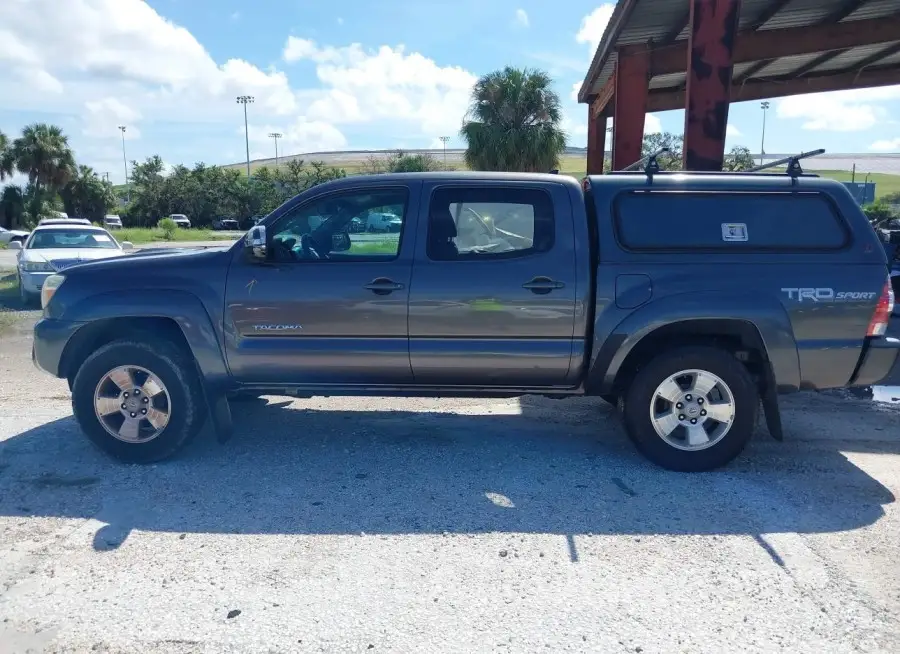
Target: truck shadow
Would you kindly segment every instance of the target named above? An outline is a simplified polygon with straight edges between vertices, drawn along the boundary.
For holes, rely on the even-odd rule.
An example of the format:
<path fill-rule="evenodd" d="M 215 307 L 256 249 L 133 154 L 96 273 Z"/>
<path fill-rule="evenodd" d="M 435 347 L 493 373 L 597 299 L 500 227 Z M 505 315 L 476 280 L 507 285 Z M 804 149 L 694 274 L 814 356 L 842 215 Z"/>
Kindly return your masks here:
<path fill-rule="evenodd" d="M 890 491 L 846 459 L 847 442 L 822 441 L 779 444 L 760 434 L 746 454 L 724 471 L 696 475 L 671 473 L 652 466 L 637 453 L 620 431 L 613 408 L 566 400 L 562 410 L 526 398 L 490 415 L 429 412 L 337 411 L 292 408 L 287 400 L 236 405 L 236 436 L 222 447 L 205 433 L 177 459 L 151 467 L 116 464 L 90 446 L 71 417 L 46 424 L 0 443 L 0 515 L 74 518 L 96 521 L 95 549 L 116 549 L 133 529 L 159 532 L 249 534 L 373 534 L 519 532 L 560 534 L 573 544 L 573 534 L 745 534 L 755 536 L 775 532 L 821 533 L 848 530 L 872 524 L 884 515 L 884 505 L 895 501 Z M 860 443 L 862 451 L 900 451 L 899 433 L 894 443 Z"/>

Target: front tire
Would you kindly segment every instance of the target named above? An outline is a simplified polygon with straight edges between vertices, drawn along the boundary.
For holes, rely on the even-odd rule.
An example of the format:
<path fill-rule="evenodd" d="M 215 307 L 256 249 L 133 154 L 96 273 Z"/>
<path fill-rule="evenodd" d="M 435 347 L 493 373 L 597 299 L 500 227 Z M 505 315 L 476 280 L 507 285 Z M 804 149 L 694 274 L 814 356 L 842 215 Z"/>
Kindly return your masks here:
<path fill-rule="evenodd" d="M 641 453 L 657 465 L 670 470 L 685 472 L 709 471 L 727 464 L 742 452 L 752 435 L 756 425 L 759 402 L 758 392 L 751 376 L 743 364 L 726 351 L 709 347 L 685 347 L 660 355 L 638 371 L 624 398 L 624 416 L 626 431 Z"/>
<path fill-rule="evenodd" d="M 117 460 L 127 463 L 150 463 L 168 458 L 185 446 L 199 431 L 207 414 L 202 386 L 189 351 L 166 340 L 152 336 L 139 340 L 118 340 L 101 347 L 87 358 L 78 371 L 73 384 L 73 412 L 85 435 L 99 448 Z"/>

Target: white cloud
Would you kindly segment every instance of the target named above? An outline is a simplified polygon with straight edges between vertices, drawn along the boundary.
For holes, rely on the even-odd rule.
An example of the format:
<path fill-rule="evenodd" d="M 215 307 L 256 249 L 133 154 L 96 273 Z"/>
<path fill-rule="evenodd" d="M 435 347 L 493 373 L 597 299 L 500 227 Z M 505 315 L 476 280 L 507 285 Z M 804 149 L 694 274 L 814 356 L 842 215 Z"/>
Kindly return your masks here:
<path fill-rule="evenodd" d="M 580 27 L 575 37 L 576 42 L 587 44 L 589 48 L 589 59 L 593 57 L 594 53 L 600 42 L 615 8 L 615 3 L 604 3 L 582 19 Z"/>
<path fill-rule="evenodd" d="M 743 136 L 743 134 L 735 125 L 728 123 L 726 131 L 726 138 L 738 138 Z"/>
<path fill-rule="evenodd" d="M 108 97 L 98 100 L 85 102 L 85 110 L 82 115 L 83 123 L 83 134 L 98 138 L 120 137 L 119 125 L 126 126 L 125 136 L 126 140 L 140 139 L 140 132 L 136 124 L 142 117 L 141 113 L 114 97 Z"/>
<path fill-rule="evenodd" d="M 807 130 L 845 132 L 862 131 L 871 129 L 890 118 L 890 112 L 882 103 L 900 99 L 900 86 L 862 89 L 793 96 L 777 100 L 777 118 L 803 121 L 802 128 Z"/>
<path fill-rule="evenodd" d="M 871 150 L 879 152 L 900 152 L 900 137 L 892 140 L 889 139 L 879 140 L 871 144 L 869 148 Z"/>
<path fill-rule="evenodd" d="M 530 26 L 529 17 L 526 11 L 522 8 L 518 8 L 515 12 L 513 22 L 514 27 L 519 27 L 526 28 Z"/>
<path fill-rule="evenodd" d="M 471 72 L 455 66 L 440 66 L 434 61 L 418 53 L 407 53 L 404 46 L 385 46 L 368 51 L 356 43 L 344 47 L 322 46 L 308 39 L 288 37 L 283 53 L 284 60 L 291 62 L 308 61 L 315 63 L 316 76 L 325 88 L 302 93 L 302 98 L 309 103 L 307 114 L 310 119 L 330 122 L 336 124 L 382 120 L 414 122 L 423 135 L 457 132 L 468 105 L 470 93 L 476 78 Z"/>

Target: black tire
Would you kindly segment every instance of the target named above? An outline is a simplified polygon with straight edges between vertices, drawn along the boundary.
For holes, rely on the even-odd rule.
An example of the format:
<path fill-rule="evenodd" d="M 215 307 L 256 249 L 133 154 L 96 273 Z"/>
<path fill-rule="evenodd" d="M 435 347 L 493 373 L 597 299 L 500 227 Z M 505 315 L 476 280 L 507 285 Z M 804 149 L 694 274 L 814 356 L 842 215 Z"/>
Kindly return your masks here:
<path fill-rule="evenodd" d="M 117 460 L 127 463 L 151 463 L 171 457 L 197 435 L 208 413 L 200 380 L 189 351 L 165 339 L 149 336 L 136 340 L 118 340 L 101 347 L 87 358 L 76 374 L 72 393 L 73 412 L 83 432 L 96 446 Z M 139 366 L 154 373 L 164 384 L 171 400 L 171 413 L 168 424 L 156 438 L 144 443 L 132 443 L 119 440 L 107 432 L 96 415 L 94 408 L 94 393 L 99 382 L 106 374 L 117 367 L 126 365 Z"/>
<path fill-rule="evenodd" d="M 712 470 L 726 465 L 741 453 L 752 436 L 756 426 L 759 403 L 758 391 L 751 376 L 743 364 L 726 351 L 710 347 L 684 347 L 660 355 L 639 370 L 624 397 L 624 419 L 626 431 L 640 452 L 655 464 L 670 470 L 682 472 L 698 472 Z M 650 417 L 651 404 L 658 386 L 671 376 L 683 370 L 701 370 L 717 375 L 730 389 L 734 405 L 734 417 L 731 428 L 720 441 L 705 449 L 689 451 L 676 448 L 668 443 L 656 432 Z"/>

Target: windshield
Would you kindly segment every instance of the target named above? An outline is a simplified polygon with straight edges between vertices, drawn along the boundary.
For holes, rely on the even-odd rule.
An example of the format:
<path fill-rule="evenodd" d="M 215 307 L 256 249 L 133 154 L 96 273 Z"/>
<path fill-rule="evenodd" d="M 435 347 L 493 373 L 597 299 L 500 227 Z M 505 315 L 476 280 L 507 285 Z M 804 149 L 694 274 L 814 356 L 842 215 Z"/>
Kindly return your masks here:
<path fill-rule="evenodd" d="M 26 249 L 98 249 L 118 249 L 118 244 L 108 233 L 102 230 L 68 229 L 61 228 L 41 230 L 34 232 L 28 244 Z"/>

